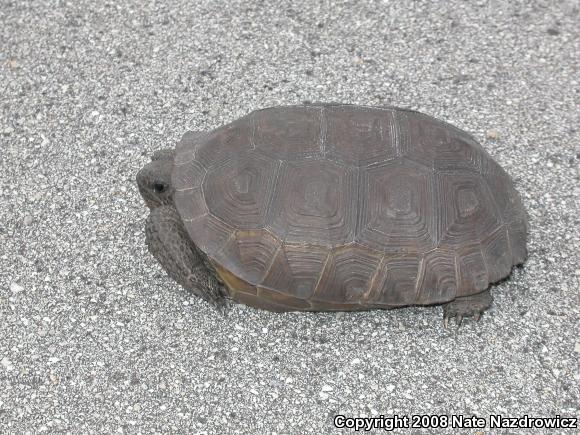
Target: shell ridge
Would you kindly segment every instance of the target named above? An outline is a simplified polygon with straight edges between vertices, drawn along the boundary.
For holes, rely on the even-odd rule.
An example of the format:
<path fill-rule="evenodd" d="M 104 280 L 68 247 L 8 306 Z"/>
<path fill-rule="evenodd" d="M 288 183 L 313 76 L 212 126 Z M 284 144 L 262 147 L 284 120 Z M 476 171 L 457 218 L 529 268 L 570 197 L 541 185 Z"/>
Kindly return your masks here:
<path fill-rule="evenodd" d="M 329 261 L 331 256 L 330 252 L 331 251 L 327 252 L 325 260 L 321 269 L 318 276 L 316 283 L 314 287 L 314 290 L 311 296 L 312 297 L 316 296 L 319 290 L 320 286 L 321 279 L 323 278 L 325 270 L 328 266 Z"/>
<path fill-rule="evenodd" d="M 425 263 L 425 256 L 423 255 L 420 260 L 415 285 L 415 293 L 414 302 L 419 301 L 421 292 L 424 290 L 426 276 Z"/>

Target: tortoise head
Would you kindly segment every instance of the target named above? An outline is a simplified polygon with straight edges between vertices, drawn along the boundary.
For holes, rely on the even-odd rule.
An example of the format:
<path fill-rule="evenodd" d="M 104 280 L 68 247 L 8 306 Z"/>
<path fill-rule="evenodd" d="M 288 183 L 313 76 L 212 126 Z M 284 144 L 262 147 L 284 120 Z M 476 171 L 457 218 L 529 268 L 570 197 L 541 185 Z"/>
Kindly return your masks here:
<path fill-rule="evenodd" d="M 136 179 L 139 190 L 148 207 L 152 209 L 159 206 L 172 204 L 174 190 L 171 183 L 171 178 L 173 163 L 173 152 L 169 150 L 162 150 L 153 154 L 152 161 L 144 166 L 137 174 Z"/>

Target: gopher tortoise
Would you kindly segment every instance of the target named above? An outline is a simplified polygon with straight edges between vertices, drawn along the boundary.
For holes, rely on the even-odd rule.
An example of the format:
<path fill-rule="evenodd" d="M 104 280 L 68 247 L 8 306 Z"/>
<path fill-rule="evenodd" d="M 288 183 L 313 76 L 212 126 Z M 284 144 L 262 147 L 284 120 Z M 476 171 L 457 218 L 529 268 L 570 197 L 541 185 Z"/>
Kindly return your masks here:
<path fill-rule="evenodd" d="M 273 311 L 306 310 L 310 311 L 383 309 L 414 305 L 444 304 L 444 323 L 454 316 L 459 324 L 464 316 L 478 317 L 491 305 L 490 285 L 508 277 L 513 266 L 526 260 L 527 216 L 509 175 L 496 163 L 480 144 L 464 131 L 419 112 L 391 107 L 372 107 L 338 104 L 315 104 L 302 106 L 273 107 L 257 111 L 210 132 L 187 132 L 174 150 L 159 150 L 137 176 L 139 190 L 151 212 L 146 222 L 146 242 L 151 253 L 174 280 L 225 313 L 230 300 Z"/>

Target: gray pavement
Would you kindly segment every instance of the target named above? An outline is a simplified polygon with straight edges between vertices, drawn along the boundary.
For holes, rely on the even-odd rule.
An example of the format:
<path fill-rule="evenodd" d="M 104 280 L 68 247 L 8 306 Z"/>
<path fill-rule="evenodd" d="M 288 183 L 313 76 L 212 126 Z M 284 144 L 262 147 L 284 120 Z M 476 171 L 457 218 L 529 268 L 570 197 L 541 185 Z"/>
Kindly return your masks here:
<path fill-rule="evenodd" d="M 293 2 L 243 1 L 0 1 L 0 433 L 230 433 L 263 434 L 334 433 L 333 415 L 362 416 L 430 414 L 522 417 L 579 416 L 579 161 L 579 9 L 577 1 L 353 1 L 307 0 Z M 133 178 L 153 150 L 173 145 L 185 130 L 209 130 L 260 107 L 306 101 L 332 101 L 403 106 L 426 112 L 471 132 L 514 178 L 530 216 L 529 262 L 493 290 L 495 303 L 478 324 L 468 320 L 459 330 L 442 328 L 442 307 L 337 314 L 309 313 L 273 314 L 236 305 L 225 320 L 168 279 L 143 245 L 146 212 Z M 564 430 L 513 430 L 509 433 L 559 433 Z M 427 433 L 476 433 L 449 429 Z"/>

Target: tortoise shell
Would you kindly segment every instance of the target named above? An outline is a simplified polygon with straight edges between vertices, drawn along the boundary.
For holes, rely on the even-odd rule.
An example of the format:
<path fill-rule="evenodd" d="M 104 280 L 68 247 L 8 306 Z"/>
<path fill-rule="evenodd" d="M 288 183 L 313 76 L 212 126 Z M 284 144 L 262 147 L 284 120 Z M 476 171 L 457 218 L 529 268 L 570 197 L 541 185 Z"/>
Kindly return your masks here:
<path fill-rule="evenodd" d="M 510 274 L 511 267 L 526 260 L 527 220 L 524 208 L 509 176 L 471 136 L 453 126 L 417 112 L 396 108 L 322 104 L 267 108 L 253 113 L 208 133 L 186 133 L 177 147 L 172 178 L 175 189 L 174 201 L 193 243 L 204 253 L 234 300 L 253 306 L 277 311 L 296 310 L 351 310 L 441 303 L 480 292 Z"/>

